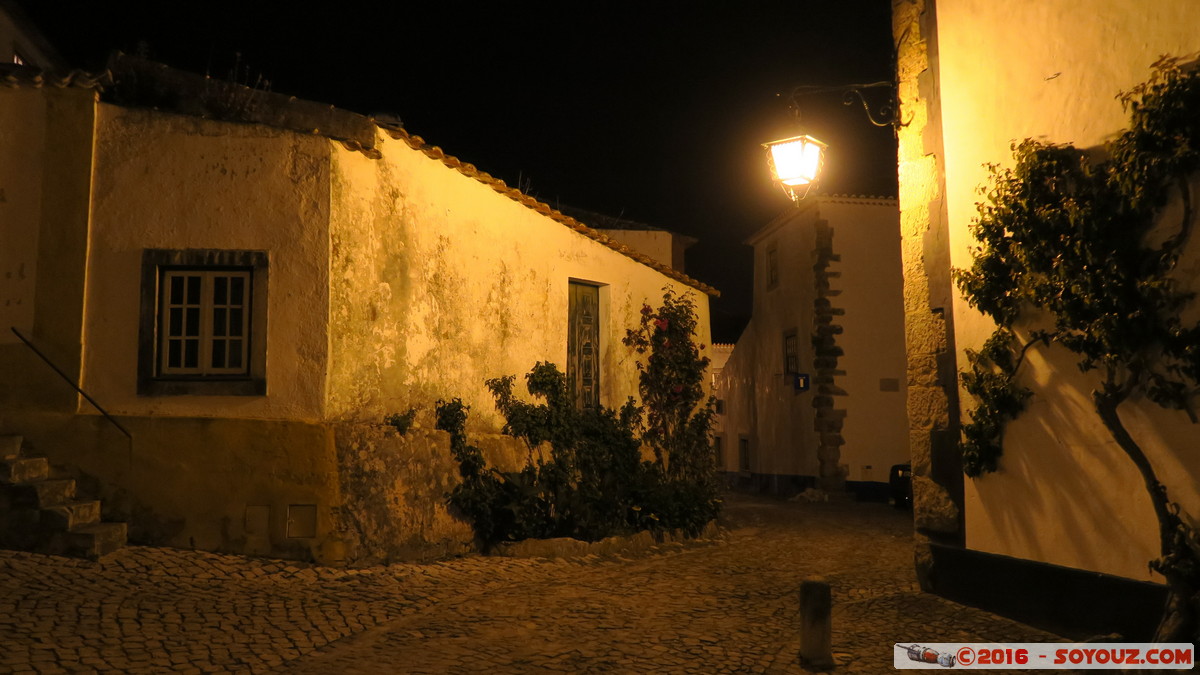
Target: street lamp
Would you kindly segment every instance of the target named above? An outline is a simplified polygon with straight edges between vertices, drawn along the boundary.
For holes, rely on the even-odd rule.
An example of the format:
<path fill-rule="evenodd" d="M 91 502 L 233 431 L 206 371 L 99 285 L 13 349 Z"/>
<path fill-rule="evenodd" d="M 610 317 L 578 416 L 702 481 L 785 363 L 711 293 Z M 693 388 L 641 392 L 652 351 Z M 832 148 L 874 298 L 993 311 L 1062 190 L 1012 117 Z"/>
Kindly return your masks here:
<path fill-rule="evenodd" d="M 819 178 L 823 163 L 826 144 L 808 135 L 802 135 L 762 144 L 768 151 L 768 161 L 774 181 L 778 182 L 792 200 L 798 202 L 806 197 Z M 844 105 L 852 105 L 857 97 L 870 121 L 874 126 L 890 126 L 897 130 L 902 125 L 895 116 L 895 86 L 892 82 L 883 81 L 871 83 L 830 86 L 799 86 L 794 88 L 788 98 L 791 111 L 798 123 L 800 115 L 799 98 L 831 93 L 842 94 Z M 888 100 L 877 112 L 873 113 L 863 94 L 863 89 L 890 89 Z"/>
<path fill-rule="evenodd" d="M 818 179 L 823 160 L 823 151 L 828 145 L 810 136 L 803 135 L 763 144 L 768 151 L 768 159 L 774 180 L 779 183 L 787 194 L 795 201 L 803 199 Z"/>

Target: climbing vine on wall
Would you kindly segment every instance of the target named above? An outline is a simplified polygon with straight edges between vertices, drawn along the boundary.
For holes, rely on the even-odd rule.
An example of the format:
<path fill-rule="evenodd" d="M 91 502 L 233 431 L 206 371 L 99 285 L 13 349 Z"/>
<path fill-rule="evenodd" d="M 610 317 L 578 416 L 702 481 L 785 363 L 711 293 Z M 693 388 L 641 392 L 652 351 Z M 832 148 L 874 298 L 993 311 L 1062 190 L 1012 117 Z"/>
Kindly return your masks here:
<path fill-rule="evenodd" d="M 961 375 L 965 388 L 978 401 L 962 431 L 963 469 L 972 477 L 998 469 L 1006 423 L 1020 415 L 1031 392 L 1019 382 L 1020 368 L 1030 348 L 1057 346 L 1075 354 L 1080 371 L 1098 376 L 1092 399 L 1099 418 L 1142 475 L 1160 526 L 1161 557 L 1150 564 L 1167 578 L 1171 592 L 1158 637 L 1169 642 L 1195 638 L 1200 607 L 1200 541 L 1169 499 L 1148 458 L 1120 421 L 1118 406 L 1137 395 L 1166 407 L 1185 411 L 1195 422 L 1194 401 L 1200 387 L 1200 324 L 1186 322 L 1183 316 L 1195 293 L 1181 285 L 1175 272 L 1194 223 L 1192 182 L 1200 168 L 1200 73 L 1170 57 L 1155 64 L 1150 80 L 1119 96 L 1130 115 L 1130 127 L 1098 153 L 1028 139 L 1014 146 L 1013 168 L 990 167 L 991 177 L 971 231 L 977 242 L 970 268 L 955 271 L 955 281 L 972 306 L 993 319 L 999 328 L 980 350 L 968 352 L 969 369 Z"/>

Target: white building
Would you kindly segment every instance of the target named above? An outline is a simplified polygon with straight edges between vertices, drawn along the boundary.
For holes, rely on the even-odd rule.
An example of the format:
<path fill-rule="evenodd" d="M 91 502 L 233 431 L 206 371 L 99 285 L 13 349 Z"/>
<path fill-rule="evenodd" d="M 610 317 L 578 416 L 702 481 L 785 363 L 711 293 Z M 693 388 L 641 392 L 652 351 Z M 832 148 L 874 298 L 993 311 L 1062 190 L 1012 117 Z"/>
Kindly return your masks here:
<path fill-rule="evenodd" d="M 897 205 L 890 199 L 827 196 L 807 198 L 754 234 L 747 242 L 755 248 L 753 316 L 720 374 L 725 412 L 719 444 L 726 449 L 722 467 L 732 485 L 788 493 L 816 486 L 835 491 L 847 487 L 867 498 L 886 498 L 887 469 L 906 460 L 908 455 L 905 409 L 903 322 Z"/>

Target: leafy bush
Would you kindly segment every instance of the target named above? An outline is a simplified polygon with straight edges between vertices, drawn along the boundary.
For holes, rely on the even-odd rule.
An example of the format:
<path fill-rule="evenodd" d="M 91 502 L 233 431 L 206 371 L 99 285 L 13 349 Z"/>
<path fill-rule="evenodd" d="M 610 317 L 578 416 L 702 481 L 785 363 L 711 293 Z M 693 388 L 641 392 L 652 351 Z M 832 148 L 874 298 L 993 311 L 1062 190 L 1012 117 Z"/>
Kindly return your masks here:
<path fill-rule="evenodd" d="M 659 507 L 659 512 L 672 512 L 671 521 L 681 523 L 678 527 L 695 528 L 716 517 L 720 505 L 714 454 L 711 449 L 711 430 L 716 398 L 706 397 L 703 383 L 710 360 L 699 353 L 705 346 L 694 341 L 697 324 L 694 302 L 687 296 L 679 296 L 669 289 L 664 289 L 662 304 L 657 310 L 645 304 L 641 310 L 639 326 L 626 332 L 623 342 L 646 360 L 636 362 L 639 373 L 639 390 L 645 409 L 646 424 L 643 440 L 654 449 L 656 480 L 655 496 L 670 495 Z"/>
<path fill-rule="evenodd" d="M 645 307 L 639 331 L 630 331 L 626 341 L 640 354 L 650 353 L 649 364 L 642 364 L 641 392 L 650 416 L 644 428 L 643 411 L 630 397 L 620 409 L 576 409 L 562 372 L 553 364 L 540 362 L 525 376 L 527 392 L 538 402 L 527 402 L 514 395 L 515 376 L 498 377 L 486 383 L 506 421 L 504 432 L 525 440 L 530 452 L 525 468 L 507 472 L 488 467 L 478 448 L 469 444 L 464 431 L 468 407 L 457 399 L 437 403 L 437 428 L 451 432 L 452 453 L 459 463 L 462 482 L 449 496 L 449 503 L 472 523 L 476 536 L 485 550 L 502 541 L 566 536 L 595 541 L 607 536 L 647 529 L 681 529 L 696 534 L 719 510 L 715 473 L 708 438 L 713 406 L 711 399 L 698 411 L 694 409 L 703 396 L 703 372 L 707 363 L 692 340 L 696 324 L 692 302 L 667 293 L 658 312 Z M 654 447 L 655 461 L 641 460 L 642 442 Z M 637 349 L 638 334 L 649 336 L 644 348 Z M 549 458 L 539 454 L 543 443 L 549 445 Z"/>

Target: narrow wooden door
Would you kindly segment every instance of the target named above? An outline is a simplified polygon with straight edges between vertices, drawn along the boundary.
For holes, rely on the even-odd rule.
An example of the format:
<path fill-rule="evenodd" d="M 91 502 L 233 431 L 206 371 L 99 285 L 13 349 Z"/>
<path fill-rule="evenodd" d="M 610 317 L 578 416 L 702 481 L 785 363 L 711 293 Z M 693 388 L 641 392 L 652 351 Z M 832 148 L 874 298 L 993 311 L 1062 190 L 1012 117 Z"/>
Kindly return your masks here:
<path fill-rule="evenodd" d="M 592 409 L 599 406 L 600 369 L 599 332 L 599 287 L 571 281 L 569 288 L 568 344 L 567 373 L 568 387 L 579 409 Z"/>

